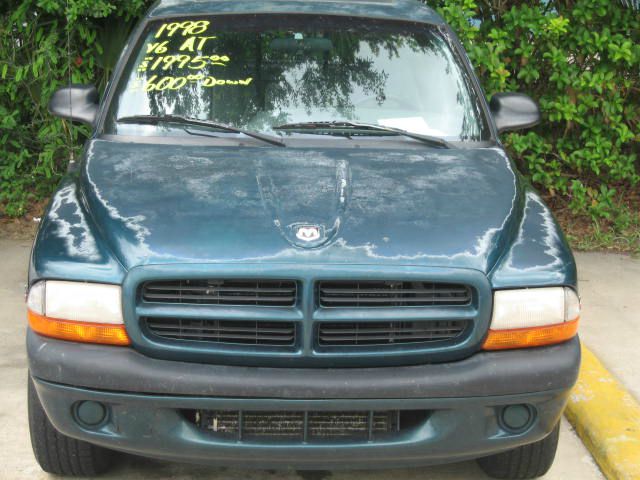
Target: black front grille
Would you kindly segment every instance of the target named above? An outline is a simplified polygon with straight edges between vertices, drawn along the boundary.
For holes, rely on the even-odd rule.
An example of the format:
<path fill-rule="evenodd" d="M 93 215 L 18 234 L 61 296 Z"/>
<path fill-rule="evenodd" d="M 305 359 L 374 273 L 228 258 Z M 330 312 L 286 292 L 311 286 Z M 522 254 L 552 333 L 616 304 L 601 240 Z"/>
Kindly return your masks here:
<path fill-rule="evenodd" d="M 283 347 L 295 345 L 296 328 L 294 322 L 270 321 L 204 320 L 200 319 L 178 318 L 143 317 L 142 320 L 148 330 L 155 336 L 166 339 L 177 340 L 197 341 L 222 344 L 232 344 Z"/>
<path fill-rule="evenodd" d="M 327 347 L 346 346 L 369 346 L 373 345 L 388 346 L 402 344 L 440 342 L 452 340 L 461 335 L 468 325 L 468 321 L 396 321 L 392 322 L 326 322 L 320 323 L 317 332 L 318 345 Z"/>
<path fill-rule="evenodd" d="M 382 438 L 389 438 L 389 435 L 413 428 L 425 421 L 428 415 L 428 411 L 308 411 L 226 411 L 198 410 L 196 411 L 185 411 L 186 416 L 193 420 L 197 426 L 213 435 L 235 441 L 255 442 L 266 441 L 312 442 L 333 441 L 371 441 Z"/>
<path fill-rule="evenodd" d="M 283 280 L 253 280 L 231 279 L 205 279 L 203 280 L 184 280 L 156 281 L 144 283 L 141 290 L 142 300 L 146 302 L 169 304 L 194 304 L 217 305 L 250 306 L 278 306 L 285 307 L 295 305 L 297 290 L 295 281 Z"/>
<path fill-rule="evenodd" d="M 470 304 L 472 296 L 470 288 L 464 285 L 423 282 L 419 281 L 323 281 L 318 284 L 319 303 L 321 307 L 329 308 L 344 307 L 415 307 L 438 306 L 458 306 Z"/>

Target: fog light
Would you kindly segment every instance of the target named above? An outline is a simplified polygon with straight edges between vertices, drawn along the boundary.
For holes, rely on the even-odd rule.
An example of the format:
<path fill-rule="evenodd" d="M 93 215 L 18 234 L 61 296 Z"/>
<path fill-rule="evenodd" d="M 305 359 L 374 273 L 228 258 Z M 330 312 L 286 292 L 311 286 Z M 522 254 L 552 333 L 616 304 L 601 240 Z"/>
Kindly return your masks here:
<path fill-rule="evenodd" d="M 77 419 L 83 424 L 90 427 L 94 427 L 101 424 L 106 419 L 107 413 L 107 408 L 101 403 L 93 401 L 83 401 L 76 405 L 75 411 Z"/>
<path fill-rule="evenodd" d="M 534 415 L 533 409 L 527 405 L 512 405 L 504 408 L 501 413 L 501 420 L 505 428 L 513 432 L 520 432 L 525 430 L 532 422 Z"/>

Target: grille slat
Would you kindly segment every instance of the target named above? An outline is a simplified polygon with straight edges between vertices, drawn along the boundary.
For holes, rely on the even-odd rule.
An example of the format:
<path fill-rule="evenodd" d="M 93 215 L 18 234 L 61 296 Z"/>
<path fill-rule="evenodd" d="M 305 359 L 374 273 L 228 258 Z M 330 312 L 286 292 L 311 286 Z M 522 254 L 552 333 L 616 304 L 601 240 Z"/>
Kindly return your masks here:
<path fill-rule="evenodd" d="M 366 307 L 398 307 L 407 306 L 416 307 L 439 306 L 458 306 L 470 304 L 472 297 L 470 288 L 464 285 L 445 284 L 426 282 L 402 281 L 365 281 L 323 281 L 318 284 L 319 305 L 325 308 Z"/>
<path fill-rule="evenodd" d="M 341 306 L 357 306 L 361 307 L 365 306 L 404 306 L 397 303 L 410 304 L 415 304 L 422 307 L 427 302 L 433 304 L 441 303 L 444 304 L 450 304 L 451 299 L 439 298 L 404 298 L 388 296 L 384 298 L 372 298 L 360 299 L 356 302 L 359 305 L 352 305 L 354 302 L 353 298 L 333 298 L 329 301 L 334 304 L 341 304 Z M 390 304 L 395 303 L 395 305 Z"/>
<path fill-rule="evenodd" d="M 276 322 L 221 320 L 210 320 L 179 318 L 152 318 L 144 317 L 142 320 L 148 330 L 155 336 L 166 339 L 194 341 L 205 341 L 210 343 L 251 345 L 277 347 L 290 347 L 295 344 L 296 334 L 296 328 L 294 322 Z"/>
<path fill-rule="evenodd" d="M 145 296 L 146 301 L 153 300 L 151 301 L 160 300 L 166 303 L 170 303 L 169 300 L 182 300 L 182 303 L 189 303 L 188 300 L 199 300 L 199 303 L 203 303 L 209 300 L 219 302 L 230 302 L 234 301 L 246 303 L 256 301 L 256 296 L 228 295 L 199 295 L 151 294 L 147 293 Z M 274 303 L 291 302 L 296 297 L 290 296 L 270 297 L 262 296 L 258 300 L 263 303 Z"/>
<path fill-rule="evenodd" d="M 352 334 L 369 334 L 373 335 L 378 334 L 388 334 L 391 328 L 366 328 L 364 327 L 359 329 L 339 328 L 334 329 L 324 326 L 322 332 L 325 336 Z M 417 334 L 421 333 L 428 334 L 448 334 L 451 332 L 456 332 L 456 329 L 447 330 L 440 327 L 434 327 L 430 328 L 402 328 L 402 334 Z"/>
<path fill-rule="evenodd" d="M 226 305 L 237 306 L 280 306 L 285 307 L 295 305 L 297 297 L 297 286 L 295 281 L 285 280 L 261 280 L 223 279 L 205 279 L 203 280 L 179 280 L 148 282 L 142 285 L 141 292 L 142 300 L 149 303 L 182 304 Z"/>
<path fill-rule="evenodd" d="M 191 333 L 184 332 L 179 334 L 175 334 L 163 335 L 166 337 L 177 339 L 187 339 L 210 340 L 216 340 L 221 336 L 217 334 Z M 226 334 L 225 337 L 227 341 L 218 343 L 247 343 L 243 340 L 254 340 L 256 335 Z M 282 341 L 288 344 L 293 340 L 294 336 L 278 336 L 260 335 L 260 340 L 263 342 L 269 342 L 271 341 L 278 342 Z"/>
<path fill-rule="evenodd" d="M 397 335 L 392 338 L 393 341 L 390 340 L 388 335 L 381 335 L 379 336 L 368 336 L 364 338 L 357 336 L 332 337 L 320 336 L 321 342 L 326 343 L 332 342 L 337 344 L 338 342 L 347 343 L 359 343 L 379 341 L 385 341 L 385 343 L 403 343 L 418 342 L 422 341 L 414 336 L 404 335 L 406 336 Z M 431 341 L 447 339 L 451 338 L 451 334 L 442 334 L 440 335 L 433 335 L 429 337 Z"/>
<path fill-rule="evenodd" d="M 459 321 L 425 321 L 403 322 L 333 322 L 335 323 L 325 322 L 320 323 L 317 333 L 318 343 L 321 347 L 342 346 L 391 346 L 399 344 L 438 342 L 452 340 L 461 335 L 468 325 L 467 321 Z"/>
<path fill-rule="evenodd" d="M 329 295 L 348 295 L 371 294 L 380 294 L 387 293 L 377 289 L 351 289 L 321 288 L 322 293 Z M 417 289 L 408 288 L 402 289 L 401 293 L 406 295 L 410 294 L 414 294 L 418 295 L 423 294 L 426 296 L 432 296 L 436 293 L 441 294 L 459 294 L 464 293 L 464 288 L 447 290 L 448 289 Z"/>
<path fill-rule="evenodd" d="M 149 327 L 153 329 L 164 330 L 169 330 L 178 328 L 183 331 L 202 331 L 203 329 L 202 325 L 196 326 L 187 326 L 175 324 L 174 323 L 166 325 L 159 323 L 148 322 Z M 254 333 L 256 328 L 224 327 L 217 327 L 215 332 L 232 333 Z M 293 327 L 288 328 L 261 328 L 260 332 L 264 334 L 293 334 Z"/>
<path fill-rule="evenodd" d="M 292 289 L 286 288 L 254 288 L 232 287 L 215 287 L 215 291 L 220 292 L 258 293 L 273 293 L 290 294 Z M 147 291 L 162 291 L 169 292 L 173 290 L 178 290 L 190 292 L 202 292 L 207 293 L 212 287 L 190 287 L 175 285 L 173 284 L 168 286 L 160 286 L 150 285 L 146 286 Z"/>

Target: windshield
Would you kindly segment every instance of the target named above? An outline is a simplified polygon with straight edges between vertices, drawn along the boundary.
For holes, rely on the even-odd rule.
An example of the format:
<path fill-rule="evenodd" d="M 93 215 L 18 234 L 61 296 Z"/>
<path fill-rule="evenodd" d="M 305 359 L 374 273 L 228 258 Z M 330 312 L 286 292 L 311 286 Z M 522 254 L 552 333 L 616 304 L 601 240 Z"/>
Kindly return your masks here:
<path fill-rule="evenodd" d="M 345 17 L 316 16 L 234 15 L 171 20 L 150 24 L 117 85 L 106 123 L 106 133 L 130 135 L 188 135 L 189 129 L 169 122 L 156 124 L 116 121 L 125 117 L 175 115 L 217 122 L 242 129 L 282 136 L 314 134 L 306 123 L 354 122 L 384 126 L 455 141 L 482 141 L 489 135 L 482 110 L 459 59 L 445 36 L 436 28 L 424 24 Z M 368 129 L 361 135 L 379 135 L 384 132 Z M 332 135 L 331 128 L 322 128 L 322 133 Z M 292 128 L 292 123 L 306 128 Z"/>

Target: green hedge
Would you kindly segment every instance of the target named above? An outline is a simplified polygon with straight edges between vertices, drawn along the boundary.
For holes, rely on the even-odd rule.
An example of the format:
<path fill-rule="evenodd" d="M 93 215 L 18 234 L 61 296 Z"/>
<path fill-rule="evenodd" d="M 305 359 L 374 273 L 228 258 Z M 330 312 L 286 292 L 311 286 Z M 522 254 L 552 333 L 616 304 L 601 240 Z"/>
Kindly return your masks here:
<path fill-rule="evenodd" d="M 71 145 L 76 155 L 88 132 L 86 127 L 76 126 L 53 118 L 47 111 L 48 99 L 57 88 L 68 83 L 69 79 L 76 83 L 93 83 L 104 89 L 109 74 L 117 60 L 118 50 L 135 21 L 150 3 L 144 0 L 40 0 L 4 0 L 0 6 L 0 214 L 17 217 L 23 215 L 33 203 L 47 197 L 53 190 L 66 169 Z"/>
<path fill-rule="evenodd" d="M 609 220 L 615 228 L 625 229 L 632 217 L 625 203 L 626 196 L 637 194 L 639 180 L 638 143 L 640 136 L 640 14 L 618 2 L 599 0 L 430 0 L 458 32 L 470 55 L 488 95 L 502 91 L 526 91 L 541 103 L 545 124 L 527 133 L 510 135 L 504 139 L 520 167 L 538 188 L 569 206 L 577 214 Z M 47 197 L 64 171 L 71 142 L 77 151 L 88 131 L 51 118 L 45 108 L 51 93 L 71 77 L 74 82 L 96 84 L 103 88 L 118 56 L 118 50 L 135 20 L 150 3 L 144 0 L 68 0 L 69 11 L 65 0 L 11 0 L 0 11 L 0 211 L 10 216 L 21 216 L 33 201 Z M 71 73 L 68 68 L 67 34 L 70 38 Z"/>
<path fill-rule="evenodd" d="M 610 0 L 439 0 L 433 3 L 459 34 L 483 83 L 487 95 L 502 91 L 521 91 L 529 94 L 541 104 L 544 120 L 541 126 L 527 133 L 510 135 L 504 140 L 521 168 L 534 184 L 552 197 L 559 197 L 567 203 L 574 213 L 588 215 L 595 221 L 602 219 L 613 221 L 613 228 L 623 231 L 638 218 L 628 208 L 637 199 L 639 179 L 640 99 L 640 14 L 624 3 Z"/>

